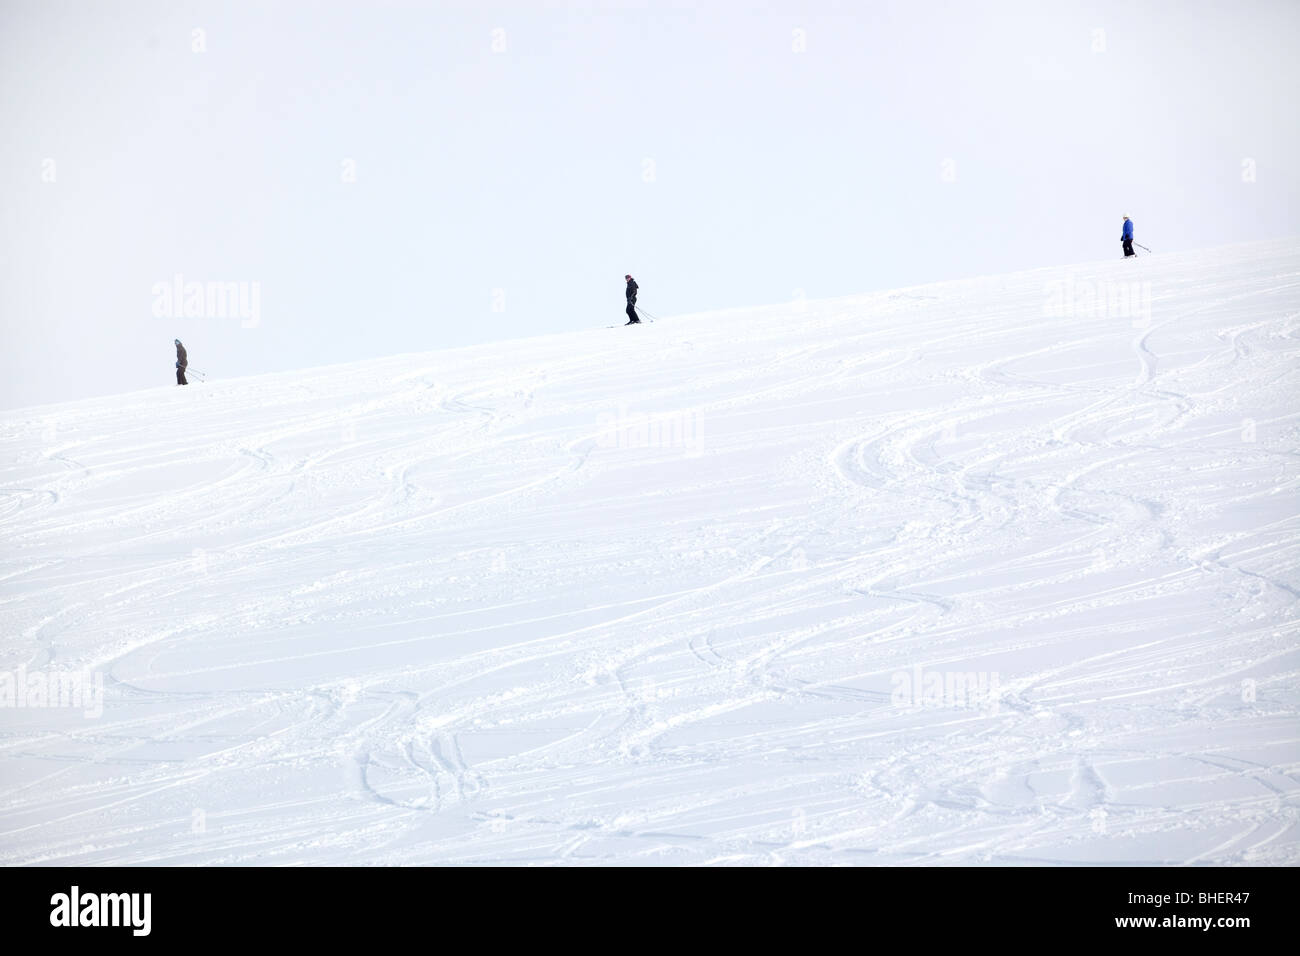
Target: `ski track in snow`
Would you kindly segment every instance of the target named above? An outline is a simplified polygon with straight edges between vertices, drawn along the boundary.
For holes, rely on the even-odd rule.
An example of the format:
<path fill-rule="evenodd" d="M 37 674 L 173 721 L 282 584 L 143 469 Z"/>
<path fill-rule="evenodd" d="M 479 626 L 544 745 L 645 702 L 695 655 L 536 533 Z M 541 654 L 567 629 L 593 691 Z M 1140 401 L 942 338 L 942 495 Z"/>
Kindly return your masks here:
<path fill-rule="evenodd" d="M 1293 864 L 1300 862 L 1297 673 L 1300 242 L 1285 241 L 964 281 L 794 306 L 746 310 L 106 398 L 0 413 L 0 670 L 96 670 L 106 682 L 102 717 L 67 708 L 0 708 L 0 862 L 7 864 L 973 864 Z M 1051 282 L 1149 283 L 1151 315 L 1046 315 Z M 996 675 L 997 701 L 898 701 L 895 684 L 916 672 Z"/>

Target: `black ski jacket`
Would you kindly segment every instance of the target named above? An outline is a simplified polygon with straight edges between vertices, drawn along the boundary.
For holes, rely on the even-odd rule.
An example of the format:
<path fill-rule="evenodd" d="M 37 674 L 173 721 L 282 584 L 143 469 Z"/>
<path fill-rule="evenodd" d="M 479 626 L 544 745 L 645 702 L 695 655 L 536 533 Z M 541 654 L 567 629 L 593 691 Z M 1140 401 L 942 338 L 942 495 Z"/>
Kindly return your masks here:
<path fill-rule="evenodd" d="M 626 298 L 629 303 L 633 305 L 636 302 L 638 286 L 634 278 L 627 280 L 626 294 Z"/>

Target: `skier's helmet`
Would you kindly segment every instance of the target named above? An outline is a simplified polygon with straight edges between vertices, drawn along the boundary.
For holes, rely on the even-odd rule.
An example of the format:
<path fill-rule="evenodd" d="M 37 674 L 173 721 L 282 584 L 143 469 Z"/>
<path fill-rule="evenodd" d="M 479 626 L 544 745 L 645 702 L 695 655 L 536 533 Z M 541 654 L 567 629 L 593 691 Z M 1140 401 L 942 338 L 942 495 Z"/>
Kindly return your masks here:
<path fill-rule="evenodd" d="M 181 345 L 181 340 L 175 338 L 174 343 L 176 345 Z"/>
<path fill-rule="evenodd" d="M 625 280 L 629 280 L 633 277 L 629 274 L 625 275 Z"/>

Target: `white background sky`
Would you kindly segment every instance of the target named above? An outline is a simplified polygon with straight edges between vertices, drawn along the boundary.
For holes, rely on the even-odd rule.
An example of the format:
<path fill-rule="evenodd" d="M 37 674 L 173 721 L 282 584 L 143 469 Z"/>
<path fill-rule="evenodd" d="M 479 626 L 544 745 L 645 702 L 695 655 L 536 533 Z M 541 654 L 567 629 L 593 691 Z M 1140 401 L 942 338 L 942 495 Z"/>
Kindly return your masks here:
<path fill-rule="evenodd" d="M 623 322 L 623 273 L 638 276 L 642 306 L 659 315 L 836 295 L 1118 255 L 1122 213 L 1156 253 L 1300 233 L 1298 2 L 792 2 L 603 3 L 77 2 L 0 0 L 0 319 L 0 407 L 24 406 L 173 382 L 173 337 L 186 341 L 194 367 L 227 377 Z M 181 273 L 187 281 L 259 282 L 262 315 L 252 330 L 235 319 L 154 317 L 154 285 Z M 1245 159 L 1255 161 L 1256 182 L 1242 181 Z M 805 30 L 806 52 L 795 52 L 795 29 Z M 344 182 L 344 160 L 355 162 L 355 182 Z M 493 52 L 498 27 L 507 49 Z"/>

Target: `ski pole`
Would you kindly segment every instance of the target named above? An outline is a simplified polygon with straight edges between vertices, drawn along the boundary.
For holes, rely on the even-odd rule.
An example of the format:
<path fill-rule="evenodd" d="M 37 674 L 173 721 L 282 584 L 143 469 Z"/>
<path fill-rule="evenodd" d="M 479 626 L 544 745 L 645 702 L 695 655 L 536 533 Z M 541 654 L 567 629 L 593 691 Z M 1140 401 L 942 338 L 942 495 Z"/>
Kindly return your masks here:
<path fill-rule="evenodd" d="M 187 366 L 184 370 L 187 375 L 193 374 L 198 376 L 201 380 L 205 380 L 206 376 L 205 373 Z"/>
<path fill-rule="evenodd" d="M 1133 244 L 1146 251 L 1150 254 L 1151 250 L 1148 247 L 1134 242 Z"/>
<path fill-rule="evenodd" d="M 634 306 L 634 308 L 638 313 L 643 315 L 649 319 L 652 323 L 655 321 L 655 317 L 649 313 L 645 311 L 638 306 Z"/>

